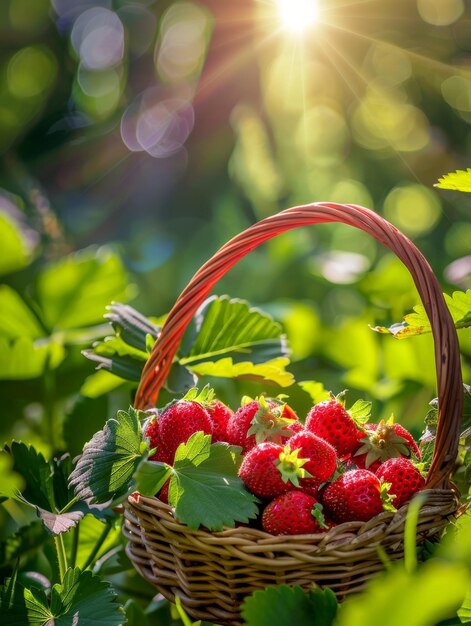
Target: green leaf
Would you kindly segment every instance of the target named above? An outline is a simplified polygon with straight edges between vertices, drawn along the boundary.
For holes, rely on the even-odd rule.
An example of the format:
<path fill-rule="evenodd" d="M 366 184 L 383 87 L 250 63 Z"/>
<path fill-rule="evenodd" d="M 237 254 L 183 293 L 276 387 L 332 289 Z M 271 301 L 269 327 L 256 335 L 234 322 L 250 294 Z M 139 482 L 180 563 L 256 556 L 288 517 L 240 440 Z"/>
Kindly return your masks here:
<path fill-rule="evenodd" d="M 126 603 L 124 607 L 125 612 L 126 616 L 126 626 L 150 626 L 149 621 L 145 613 L 141 607 L 133 600 L 129 599 Z"/>
<path fill-rule="evenodd" d="M 38 516 L 48 531 L 54 535 L 65 532 L 77 524 L 84 515 L 83 507 L 78 503 L 62 514 L 61 510 L 68 502 L 68 494 L 64 482 L 62 462 L 57 460 L 53 465 L 45 460 L 42 454 L 38 453 L 33 447 L 20 442 L 12 442 L 10 452 L 13 462 L 13 469 L 24 479 L 25 487 L 21 493 L 10 495 L 20 502 L 35 509 Z"/>
<path fill-rule="evenodd" d="M 396 626 L 401 623 L 410 626 L 429 626 L 454 615 L 462 603 L 471 583 L 471 578 L 468 568 L 458 563 L 452 564 L 436 559 L 431 559 L 418 569 L 408 574 L 402 566 L 392 567 L 387 573 L 370 582 L 364 592 L 344 602 L 335 626 L 351 626 L 356 623 L 365 626 L 378 626 L 378 616 L 381 616 L 381 626 Z"/>
<path fill-rule="evenodd" d="M 0 568 L 4 568 L 5 566 L 13 563 L 21 557 L 25 558 L 31 553 L 36 553 L 39 548 L 48 540 L 50 536 L 46 531 L 42 523 L 38 520 L 28 525 L 20 527 L 16 532 L 8 537 L 0 543 Z"/>
<path fill-rule="evenodd" d="M 76 565 L 83 569 L 87 561 L 90 554 L 95 547 L 102 534 L 105 529 L 110 529 L 99 549 L 95 556 L 95 562 L 112 549 L 120 545 L 122 537 L 121 532 L 121 524 L 116 522 L 112 528 L 111 523 L 107 522 L 106 524 L 89 513 L 81 520 L 79 528 L 79 539 L 76 556 Z M 69 532 L 64 535 L 64 542 L 67 552 L 71 552 L 73 539 L 72 532 Z"/>
<path fill-rule="evenodd" d="M 7 380 L 20 380 L 36 378 L 42 375 L 46 366 L 51 369 L 57 368 L 63 360 L 65 356 L 64 348 L 62 344 L 53 340 L 34 340 L 27 336 L 23 336 L 11 341 L 6 337 L 0 336 L 0 379 Z"/>
<path fill-rule="evenodd" d="M 95 626 L 99 624 L 106 626 L 121 626 L 125 620 L 123 608 L 116 601 L 116 594 L 108 583 L 103 582 L 99 577 L 95 576 L 89 571 L 81 572 L 79 568 L 67 570 L 62 584 L 57 584 L 52 587 L 50 603 L 44 592 L 38 589 L 27 589 L 16 583 L 13 590 L 9 586 L 11 582 L 3 588 L 0 598 L 0 605 L 2 609 L 2 626 L 72 626 L 76 625 L 85 626 Z"/>
<path fill-rule="evenodd" d="M 250 518 L 255 518 L 257 514 L 256 498 L 246 490 L 237 474 L 241 459 L 239 449 L 220 443 L 211 445 L 211 436 L 198 432 L 191 436 L 185 444 L 180 444 L 176 452 L 169 490 L 169 501 L 175 508 L 175 514 L 178 519 L 192 528 L 203 526 L 211 530 L 222 530 L 224 526 L 234 527 L 236 521 L 248 522 Z"/>
<path fill-rule="evenodd" d="M 96 372 L 86 378 L 80 390 L 80 394 L 85 397 L 92 399 L 96 399 L 103 395 L 113 391 L 124 383 L 123 379 L 103 369 Z"/>
<path fill-rule="evenodd" d="M 86 445 L 83 453 L 70 477 L 69 485 L 74 488 L 77 498 L 97 503 L 116 502 L 125 498 L 132 489 L 134 472 L 145 457 L 145 452 L 142 448 L 142 431 L 138 412 L 131 407 L 128 412 L 118 410 L 116 418 L 112 418 L 107 421 L 103 430 L 98 431 Z"/>
<path fill-rule="evenodd" d="M 231 357 L 227 357 L 214 362 L 209 361 L 187 365 L 197 376 L 208 376 L 240 379 L 274 383 L 282 387 L 287 387 L 295 383 L 293 375 L 284 369 L 289 363 L 289 359 L 282 357 L 268 361 L 264 363 L 240 362 L 234 363 Z"/>
<path fill-rule="evenodd" d="M 132 291 L 128 286 L 128 279 L 120 258 L 108 248 L 103 248 L 83 250 L 75 254 L 71 254 L 42 271 L 37 281 L 37 295 L 46 326 L 51 329 L 67 329 L 83 327 L 101 321 L 106 306 L 113 300 L 125 300 L 132 296 Z"/>
<path fill-rule="evenodd" d="M 114 355 L 111 357 L 107 357 L 96 354 L 93 350 L 85 350 L 81 352 L 87 358 L 98 363 L 97 369 L 106 371 L 125 380 L 138 382 L 140 379 L 144 363 L 140 358 L 138 361 L 133 357 L 127 355 L 123 356 Z"/>
<path fill-rule="evenodd" d="M 108 397 L 103 395 L 95 399 L 85 398 L 80 396 L 76 397 L 71 407 L 66 413 L 63 424 L 63 435 L 67 450 L 73 456 L 77 455 L 81 453 L 85 444 L 100 428 L 103 424 L 104 420 L 108 413 Z"/>
<path fill-rule="evenodd" d="M 32 255 L 32 244 L 22 230 L 17 221 L 2 208 L 0 208 L 0 275 L 2 275 L 17 271 L 29 265 Z"/>
<path fill-rule="evenodd" d="M 322 401 L 330 399 L 330 393 L 324 387 L 323 383 L 314 381 L 302 381 L 297 383 L 311 398 L 314 404 L 316 404 Z"/>
<path fill-rule="evenodd" d="M 270 587 L 255 592 L 250 596 L 246 598 L 242 606 L 242 614 L 245 626 L 329 626 L 333 625 L 337 610 L 337 602 L 334 594 L 330 589 L 322 590 L 317 588 L 305 593 L 300 586 L 287 587 L 287 584 L 275 587 Z M 353 622 L 350 626 L 358 624 Z"/>
<path fill-rule="evenodd" d="M 383 334 L 390 334 L 399 339 L 431 332 L 431 327 L 428 317 L 422 304 L 413 307 L 414 312 L 406 315 L 403 322 L 396 323 L 389 327 L 377 326 L 371 329 Z M 445 301 L 451 314 L 453 320 L 457 329 L 467 328 L 471 326 L 471 289 L 465 292 L 461 291 L 455 291 L 450 298 L 449 294 L 444 294 Z"/>
<path fill-rule="evenodd" d="M 352 405 L 348 412 L 354 420 L 358 423 L 362 424 L 367 422 L 371 416 L 371 410 L 372 402 L 359 399 Z"/>
<path fill-rule="evenodd" d="M 471 168 L 467 168 L 467 170 L 458 170 L 454 172 L 445 175 L 439 178 L 439 182 L 434 185 L 436 187 L 446 189 L 456 190 L 464 192 L 471 192 Z"/>
<path fill-rule="evenodd" d="M 467 593 L 463 602 L 457 613 L 460 619 L 461 623 L 471 623 L 471 587 Z"/>
<path fill-rule="evenodd" d="M 0 451 L 0 474 L 1 478 L 0 487 L 0 499 L 11 498 L 15 498 L 24 487 L 25 483 L 23 478 L 19 473 L 14 471 L 13 468 L 14 463 L 12 457 L 4 451 Z"/>
<path fill-rule="evenodd" d="M 37 339 L 43 336 L 44 332 L 37 318 L 18 293 L 10 287 L 6 285 L 0 285 L 0 334 L 5 336 L 10 339 L 14 339 L 24 336 L 33 339 Z"/>
<path fill-rule="evenodd" d="M 194 369 L 193 365 L 201 361 L 214 361 L 216 357 L 230 357 L 234 363 L 249 360 L 254 363 L 264 363 L 288 354 L 288 349 L 285 335 L 283 335 L 281 326 L 266 314 L 255 308 L 250 308 L 247 302 L 237 299 L 230 299 L 226 296 L 218 297 L 214 296 L 206 300 L 195 316 L 196 335 L 193 339 L 188 355 L 183 348 L 183 355 L 180 359 L 181 364 L 189 366 Z"/>
<path fill-rule="evenodd" d="M 154 496 L 162 487 L 171 474 L 171 468 L 164 464 L 159 462 L 149 461 L 145 461 L 140 464 L 134 476 L 136 482 L 135 489 L 141 494 L 147 496 Z"/>
<path fill-rule="evenodd" d="M 160 330 L 160 326 L 155 325 L 147 318 L 131 306 L 119 303 L 112 303 L 112 305 L 106 307 L 109 312 L 105 316 L 110 322 L 117 336 L 121 338 L 125 344 L 145 353 L 147 352 L 148 336 L 155 340 Z"/>

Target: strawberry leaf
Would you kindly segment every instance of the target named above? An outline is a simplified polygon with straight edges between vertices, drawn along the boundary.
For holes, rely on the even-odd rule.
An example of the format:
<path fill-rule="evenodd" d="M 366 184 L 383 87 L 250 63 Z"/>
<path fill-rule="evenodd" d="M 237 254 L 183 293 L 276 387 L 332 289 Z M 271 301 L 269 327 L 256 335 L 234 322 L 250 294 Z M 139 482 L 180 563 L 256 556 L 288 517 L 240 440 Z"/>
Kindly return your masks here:
<path fill-rule="evenodd" d="M 357 424 L 362 424 L 367 423 L 371 415 L 371 408 L 372 404 L 371 402 L 359 399 L 352 406 L 348 411 L 348 412 Z"/>
<path fill-rule="evenodd" d="M 289 364 L 289 360 L 282 357 L 258 364 L 246 361 L 234 363 L 231 356 L 214 362 L 209 361 L 188 365 L 193 372 L 200 376 L 208 376 L 256 380 L 263 382 L 270 382 L 275 383 L 282 387 L 287 387 L 294 383 L 294 376 L 284 368 Z"/>
<path fill-rule="evenodd" d="M 283 584 L 277 587 L 269 587 L 264 590 L 255 591 L 252 595 L 246 598 L 242 606 L 242 614 L 245 626 L 286 626 L 291 623 L 297 626 L 332 626 L 337 612 L 337 603 L 334 593 L 329 589 L 314 589 L 305 593 L 300 586 L 289 587 Z"/>
<path fill-rule="evenodd" d="M 43 590 L 35 588 L 28 589 L 17 583 L 15 578 L 9 579 L 0 592 L 0 606 L 2 610 L 2 626 L 49 626 L 53 624 L 57 626 L 70 626 L 75 623 L 84 626 L 92 626 L 98 623 L 104 626 L 120 626 L 124 620 L 123 608 L 119 605 L 116 599 L 116 593 L 111 589 L 110 585 L 88 571 L 81 572 L 79 568 L 67 570 L 62 583 L 52 586 L 50 601 Z"/>
<path fill-rule="evenodd" d="M 171 474 L 171 468 L 164 463 L 152 461 L 142 461 L 134 475 L 135 483 L 136 481 L 135 488 L 141 495 L 148 496 L 154 496 L 162 487 Z"/>
<path fill-rule="evenodd" d="M 69 479 L 69 485 L 74 489 L 76 498 L 96 503 L 117 502 L 123 500 L 132 490 L 134 486 L 133 476 L 140 463 L 146 458 L 147 450 L 146 443 L 142 441 L 142 431 L 139 412 L 130 407 L 129 411 L 118 411 L 116 418 L 109 419 L 102 430 L 97 432 L 84 448 L 84 451 Z"/>
<path fill-rule="evenodd" d="M 193 334 L 184 345 L 189 345 L 188 351 L 182 350 L 184 357 L 180 358 L 181 363 L 187 365 L 203 361 L 213 361 L 217 357 L 231 357 L 234 363 L 243 360 L 249 360 L 254 363 L 264 363 L 280 356 L 288 356 L 288 350 L 286 338 L 282 331 L 282 327 L 268 315 L 255 308 L 251 308 L 247 302 L 239 299 L 231 299 L 226 296 L 219 297 L 213 296 L 206 300 L 195 315 L 195 325 Z"/>
<path fill-rule="evenodd" d="M 413 307 L 413 313 L 407 314 L 404 318 L 403 322 L 396 323 L 388 327 L 377 326 L 371 329 L 383 334 L 390 334 L 399 339 L 403 339 L 412 336 L 431 332 L 431 327 L 428 317 L 422 304 Z M 471 327 L 471 289 L 465 292 L 461 291 L 455 291 L 451 296 L 444 294 L 445 301 L 450 312 L 456 328 L 459 329 Z"/>
<path fill-rule="evenodd" d="M 467 168 L 467 170 L 458 170 L 440 177 L 438 183 L 434 184 L 434 187 L 445 189 L 455 190 L 465 192 L 471 192 L 471 168 Z"/>
<path fill-rule="evenodd" d="M 203 526 L 211 530 L 222 530 L 225 526 L 234 527 L 236 521 L 246 522 L 257 515 L 256 498 L 246 490 L 237 474 L 241 459 L 240 449 L 223 443 L 211 444 L 211 437 L 200 432 L 192 435 L 186 443 L 180 445 L 176 452 L 169 489 L 169 502 L 175 509 L 175 514 L 178 519 L 192 528 Z"/>

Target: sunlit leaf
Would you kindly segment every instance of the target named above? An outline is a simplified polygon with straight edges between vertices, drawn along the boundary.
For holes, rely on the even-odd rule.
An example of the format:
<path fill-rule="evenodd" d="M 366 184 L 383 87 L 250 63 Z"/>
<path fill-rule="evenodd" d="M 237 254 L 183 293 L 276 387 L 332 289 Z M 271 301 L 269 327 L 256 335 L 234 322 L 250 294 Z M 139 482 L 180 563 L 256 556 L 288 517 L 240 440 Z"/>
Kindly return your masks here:
<path fill-rule="evenodd" d="M 208 361 L 189 365 L 192 371 L 199 376 L 209 376 L 255 380 L 274 383 L 282 387 L 287 387 L 295 383 L 293 375 L 284 369 L 289 363 L 289 359 L 282 357 L 265 362 L 257 364 L 250 362 L 240 362 L 234 363 L 231 357 L 227 357 L 214 362 Z"/>
<path fill-rule="evenodd" d="M 14 340 L 9 341 L 6 337 L 0 336 L 0 379 L 7 380 L 22 380 L 31 378 L 35 378 L 42 375 L 46 366 L 50 369 L 54 369 L 58 367 L 63 360 L 65 355 L 64 348 L 62 344 L 53 340 L 34 340 L 26 336 L 21 336 Z"/>
<path fill-rule="evenodd" d="M 264 590 L 255 591 L 252 595 L 246 598 L 242 606 L 242 614 L 245 626 L 332 626 L 337 612 L 337 603 L 334 593 L 329 589 L 324 590 L 314 589 L 306 593 L 298 586 L 289 587 L 285 585 L 274 587 L 269 587 Z"/>
<path fill-rule="evenodd" d="M 288 354 L 288 347 L 280 325 L 274 321 L 271 317 L 257 309 L 249 307 L 248 303 L 242 300 L 230 299 L 226 296 L 219 297 L 215 296 L 206 300 L 195 316 L 195 332 L 188 355 L 183 348 L 180 362 L 184 365 L 193 365 L 201 361 L 215 360 L 219 357 L 231 357 L 234 362 L 249 360 L 254 363 L 262 363 Z"/>
<path fill-rule="evenodd" d="M 116 389 L 124 383 L 123 379 L 105 370 L 99 370 L 86 378 L 80 390 L 81 395 L 88 398 L 94 399 Z"/>
<path fill-rule="evenodd" d="M 85 447 L 83 453 L 70 477 L 69 484 L 74 490 L 78 498 L 96 503 L 105 503 L 122 499 L 132 490 L 133 482 L 133 475 L 139 464 L 146 458 L 146 447 L 142 439 L 142 431 L 138 413 L 131 406 L 129 411 L 118 411 L 116 417 L 108 420 L 103 429 L 97 432 Z"/>
<path fill-rule="evenodd" d="M 410 626 L 429 626 L 454 615 L 462 603 L 471 583 L 471 577 L 468 568 L 459 563 L 453 564 L 438 560 L 431 559 L 417 570 L 408 574 L 402 566 L 394 567 L 384 575 L 371 581 L 364 592 L 345 602 L 337 618 L 336 626 L 351 626 L 356 623 L 365 626 L 378 626 L 378 615 L 381 615 L 381 626 L 396 626 L 401 623 Z"/>
<path fill-rule="evenodd" d="M 471 192 L 471 168 L 467 168 L 467 170 L 458 170 L 454 172 L 445 175 L 439 178 L 439 182 L 434 185 L 436 187 L 446 189 L 456 190 L 466 192 Z"/>
<path fill-rule="evenodd" d="M 0 208 L 0 276 L 8 273 L 19 270 L 25 267 L 30 263 L 32 254 L 31 245 L 19 226 L 13 218 Z"/>
<path fill-rule="evenodd" d="M 309 394 L 314 404 L 326 400 L 330 399 L 330 393 L 324 387 L 323 383 L 314 381 L 301 381 L 297 383 L 305 392 Z"/>
<path fill-rule="evenodd" d="M 96 561 L 107 552 L 121 543 L 121 529 L 120 524 L 110 525 L 98 520 L 92 515 L 88 514 L 81 520 L 79 530 L 79 542 L 77 547 L 76 562 L 77 566 L 83 568 L 90 554 L 95 547 L 105 528 L 109 529 L 108 533 L 95 556 Z M 70 553 L 72 546 L 73 539 L 72 532 L 64 534 L 64 543 L 67 551 Z"/>
<path fill-rule="evenodd" d="M 43 270 L 39 276 L 37 286 L 37 295 L 45 322 L 50 329 L 70 329 L 97 323 L 102 320 L 105 308 L 112 300 L 126 300 L 132 295 L 125 270 L 119 257 L 107 248 L 85 250 L 66 257 Z"/>
<path fill-rule="evenodd" d="M 393 335 L 396 338 L 401 339 L 420 334 L 432 332 L 428 317 L 422 304 L 413 307 L 414 312 L 405 316 L 403 322 L 396 323 L 389 327 L 376 326 L 372 329 L 380 333 Z M 443 295 L 454 322 L 457 329 L 466 328 L 471 326 L 471 289 L 465 292 L 461 291 L 455 291 L 451 297 L 447 294 Z"/>
<path fill-rule="evenodd" d="M 42 329 L 38 319 L 17 292 L 7 285 L 0 285 L 0 334 L 5 336 L 10 339 L 15 339 L 22 336 L 34 339 L 38 339 L 44 335 L 44 329 Z"/>

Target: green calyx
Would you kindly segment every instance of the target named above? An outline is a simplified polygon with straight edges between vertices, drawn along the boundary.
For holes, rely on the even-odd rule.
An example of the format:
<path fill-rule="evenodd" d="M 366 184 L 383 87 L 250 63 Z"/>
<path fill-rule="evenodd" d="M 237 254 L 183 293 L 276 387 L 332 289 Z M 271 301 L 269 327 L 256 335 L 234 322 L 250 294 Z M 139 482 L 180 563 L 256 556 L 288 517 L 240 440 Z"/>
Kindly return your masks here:
<path fill-rule="evenodd" d="M 326 524 L 325 517 L 323 511 L 323 507 L 321 503 L 316 503 L 311 511 L 312 516 L 315 518 L 321 528 L 325 528 L 326 529 L 330 527 Z"/>
<path fill-rule="evenodd" d="M 294 486 L 299 487 L 299 478 L 312 478 L 312 475 L 303 467 L 309 459 L 305 458 L 300 458 L 298 457 L 300 450 L 299 448 L 292 451 L 289 446 L 285 446 L 284 450 L 280 453 L 278 462 L 276 462 L 276 466 L 280 473 L 283 481 L 286 483 L 291 482 Z"/>
<path fill-rule="evenodd" d="M 281 443 L 283 437 L 289 437 L 294 433 L 288 428 L 295 420 L 284 418 L 283 415 L 284 404 L 280 404 L 273 402 L 269 402 L 262 396 L 257 399 L 259 404 L 259 408 L 252 419 L 250 428 L 247 432 L 247 436 L 254 435 L 257 444 L 267 440 L 277 443 Z"/>
<path fill-rule="evenodd" d="M 390 494 L 389 491 L 391 484 L 386 482 L 381 482 L 380 488 L 380 492 L 381 502 L 384 510 L 387 511 L 396 512 L 397 510 L 394 505 L 392 501 L 396 498 L 396 494 Z"/>
<path fill-rule="evenodd" d="M 367 423 L 371 415 L 371 410 L 372 402 L 361 399 L 357 400 L 348 410 L 346 407 L 346 395 L 348 391 L 347 388 L 335 396 L 331 391 L 330 394 L 331 399 L 342 405 L 359 428 L 362 428 L 365 423 Z"/>
<path fill-rule="evenodd" d="M 370 432 L 367 436 L 360 440 L 363 445 L 356 451 L 353 458 L 358 455 L 366 454 L 365 467 L 367 468 L 378 459 L 382 462 L 391 458 L 401 457 L 410 457 L 411 452 L 406 439 L 396 434 L 393 428 L 393 417 L 387 421 L 381 420 L 376 430 Z"/>

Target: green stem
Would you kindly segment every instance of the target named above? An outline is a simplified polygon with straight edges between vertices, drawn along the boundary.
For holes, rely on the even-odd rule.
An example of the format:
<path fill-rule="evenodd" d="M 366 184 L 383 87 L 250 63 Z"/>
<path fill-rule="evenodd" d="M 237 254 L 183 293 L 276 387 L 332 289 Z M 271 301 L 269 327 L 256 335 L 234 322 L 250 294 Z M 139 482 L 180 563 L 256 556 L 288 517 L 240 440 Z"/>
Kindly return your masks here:
<path fill-rule="evenodd" d="M 66 572 L 68 568 L 66 552 L 62 534 L 57 534 L 54 538 L 59 568 L 60 582 L 62 583 L 64 579 Z"/>
<path fill-rule="evenodd" d="M 404 530 L 404 566 L 407 573 L 412 574 L 417 566 L 417 527 L 420 510 L 426 499 L 426 495 L 423 493 L 418 493 L 409 504 Z"/>
<path fill-rule="evenodd" d="M 55 399 L 56 395 L 56 384 L 55 375 L 51 369 L 48 356 L 45 366 L 44 374 L 43 378 L 44 382 L 44 406 L 47 429 L 47 437 L 53 451 L 58 449 L 56 433 L 56 421 L 57 411 Z"/>
<path fill-rule="evenodd" d="M 80 530 L 80 525 L 78 524 L 73 528 L 72 544 L 70 560 L 71 567 L 75 568 L 77 558 Z"/>
<path fill-rule="evenodd" d="M 107 523 L 96 543 L 94 547 L 90 553 L 82 569 L 83 571 L 90 567 L 94 562 L 97 555 L 108 535 L 111 530 L 112 526 Z"/>

